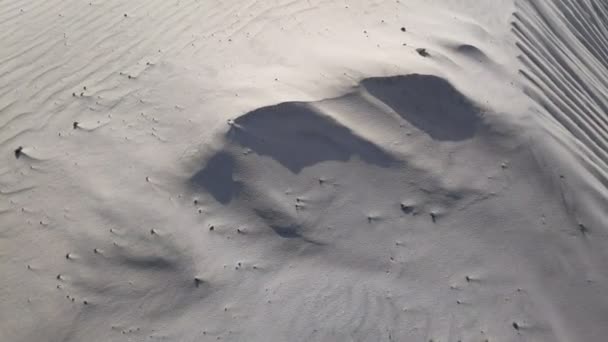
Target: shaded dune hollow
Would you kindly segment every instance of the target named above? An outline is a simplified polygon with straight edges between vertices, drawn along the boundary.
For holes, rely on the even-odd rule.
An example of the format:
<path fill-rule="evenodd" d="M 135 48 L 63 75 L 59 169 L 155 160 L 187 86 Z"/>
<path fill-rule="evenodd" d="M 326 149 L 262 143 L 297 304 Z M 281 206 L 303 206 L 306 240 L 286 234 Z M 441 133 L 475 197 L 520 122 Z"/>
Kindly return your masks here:
<path fill-rule="evenodd" d="M 404 76 L 384 77 L 369 78 L 362 81 L 361 86 L 370 94 L 387 105 L 409 123 L 427 134 L 435 140 L 444 141 L 458 141 L 473 138 L 480 124 L 479 109 L 466 97 L 456 89 L 445 79 L 431 75 L 412 74 Z"/>
<path fill-rule="evenodd" d="M 317 102 L 286 102 L 254 110 L 235 119 L 226 136 L 226 146 L 207 160 L 205 166 L 189 180 L 194 189 L 206 191 L 222 204 L 227 204 L 238 194 L 242 186 L 234 177 L 237 159 L 231 151 L 231 146 L 249 149 L 257 155 L 269 157 L 294 174 L 300 173 L 303 169 L 327 161 L 347 162 L 355 156 L 365 163 L 382 167 L 388 167 L 400 162 L 395 156 L 375 143 L 360 136 L 353 130 L 320 109 L 320 102 L 338 102 L 354 95 L 363 99 L 371 96 L 374 102 L 381 102 L 404 120 L 410 126 L 438 142 L 451 141 L 461 141 L 473 138 L 481 126 L 480 109 L 445 79 L 432 75 L 412 74 L 401 76 L 367 78 L 361 81 L 356 92 L 333 99 Z"/>
<path fill-rule="evenodd" d="M 332 160 L 345 162 L 355 155 L 367 163 L 382 166 L 389 166 L 391 162 L 391 156 L 373 143 L 358 136 L 349 129 L 329 116 L 319 111 L 311 104 L 296 102 L 288 102 L 255 110 L 240 117 L 235 120 L 236 127 L 229 132 L 228 138 L 235 143 L 250 149 L 259 155 L 270 157 L 294 173 L 298 173 L 304 168 L 326 161 Z"/>
<path fill-rule="evenodd" d="M 240 201 L 239 208 L 246 208 L 278 236 L 284 239 L 299 240 L 317 244 L 322 244 L 304 233 L 315 223 L 301 221 L 296 209 L 305 204 L 296 202 L 294 214 L 293 206 L 278 202 L 272 194 L 277 193 L 276 182 L 282 178 L 297 183 L 310 177 L 302 174 L 308 168 L 327 167 L 326 163 L 348 165 L 346 170 L 358 171 L 357 162 L 379 169 L 379 175 L 386 173 L 390 177 L 398 178 L 404 167 L 410 172 L 428 179 L 426 171 L 416 169 L 400 156 L 398 149 L 384 148 L 383 142 L 376 141 L 379 137 L 367 134 L 365 138 L 360 132 L 367 129 L 345 119 L 354 108 L 367 108 L 383 130 L 397 137 L 407 131 L 417 130 L 418 137 L 434 144 L 457 144 L 474 138 L 482 125 L 479 108 L 446 80 L 434 75 L 411 74 L 403 76 L 365 78 L 354 91 L 339 97 L 315 102 L 287 102 L 256 109 L 236 118 L 225 135 L 224 144 L 217 152 L 206 159 L 205 165 L 189 179 L 189 187 L 196 193 L 207 193 L 221 205 L 227 206 L 247 192 L 255 192 L 255 200 Z M 258 175 L 261 169 L 268 167 L 268 163 L 280 165 L 279 169 L 273 169 L 273 177 L 263 175 L 250 178 L 251 174 Z M 438 186 L 437 194 L 450 194 L 451 192 Z M 333 105 L 340 111 L 339 115 L 327 108 Z M 462 195 L 445 195 L 458 201 Z M 350 206 L 348 210 L 359 210 Z"/>

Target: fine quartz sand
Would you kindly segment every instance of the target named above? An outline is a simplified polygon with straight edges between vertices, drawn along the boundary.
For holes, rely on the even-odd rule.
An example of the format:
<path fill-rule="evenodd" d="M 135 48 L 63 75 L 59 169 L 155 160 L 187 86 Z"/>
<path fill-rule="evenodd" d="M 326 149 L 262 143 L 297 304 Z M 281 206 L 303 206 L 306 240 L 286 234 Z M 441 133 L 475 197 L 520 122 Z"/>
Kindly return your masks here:
<path fill-rule="evenodd" d="M 93 0 L 0 0 L 0 342 L 70 341 L 442 341 L 605 341 L 608 333 L 608 4 L 602 0 Z"/>

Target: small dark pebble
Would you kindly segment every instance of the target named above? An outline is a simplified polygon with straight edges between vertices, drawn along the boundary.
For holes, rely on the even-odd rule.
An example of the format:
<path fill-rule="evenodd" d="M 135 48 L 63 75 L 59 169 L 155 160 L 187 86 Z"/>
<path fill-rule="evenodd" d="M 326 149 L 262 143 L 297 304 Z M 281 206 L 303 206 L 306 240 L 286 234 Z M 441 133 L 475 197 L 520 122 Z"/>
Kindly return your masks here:
<path fill-rule="evenodd" d="M 201 279 L 197 277 L 194 278 L 195 286 L 198 287 L 199 287 L 202 282 L 203 282 L 202 279 Z"/>
<path fill-rule="evenodd" d="M 15 152 L 15 156 L 17 159 L 21 156 L 23 148 L 24 147 L 20 146 L 16 149 L 15 148 L 14 154 Z"/>
<path fill-rule="evenodd" d="M 520 328 L 519 324 L 517 322 L 513 322 L 512 325 L 514 329 L 519 330 Z"/>
<path fill-rule="evenodd" d="M 424 48 L 417 48 L 416 51 L 418 54 L 424 57 L 426 57 L 430 56 L 430 55 L 426 49 Z"/>
<path fill-rule="evenodd" d="M 413 206 L 408 205 L 404 204 L 401 204 L 401 210 L 405 213 L 409 214 L 413 212 L 414 209 Z"/>
<path fill-rule="evenodd" d="M 404 32 L 406 32 L 406 28 L 405 27 L 401 27 L 401 31 Z"/>
<path fill-rule="evenodd" d="M 74 122 L 73 123 L 73 129 L 77 129 L 79 127 L 79 123 L 76 121 Z"/>

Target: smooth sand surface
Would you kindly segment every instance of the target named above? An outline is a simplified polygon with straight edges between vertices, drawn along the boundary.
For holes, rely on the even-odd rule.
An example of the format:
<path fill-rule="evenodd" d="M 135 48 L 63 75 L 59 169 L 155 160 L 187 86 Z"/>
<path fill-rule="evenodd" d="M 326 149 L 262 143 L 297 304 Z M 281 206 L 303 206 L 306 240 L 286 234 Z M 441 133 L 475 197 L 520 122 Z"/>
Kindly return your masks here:
<path fill-rule="evenodd" d="M 0 341 L 538 341 L 604 341 L 608 335 L 608 8 L 604 0 L 267 0 L 0 1 Z"/>

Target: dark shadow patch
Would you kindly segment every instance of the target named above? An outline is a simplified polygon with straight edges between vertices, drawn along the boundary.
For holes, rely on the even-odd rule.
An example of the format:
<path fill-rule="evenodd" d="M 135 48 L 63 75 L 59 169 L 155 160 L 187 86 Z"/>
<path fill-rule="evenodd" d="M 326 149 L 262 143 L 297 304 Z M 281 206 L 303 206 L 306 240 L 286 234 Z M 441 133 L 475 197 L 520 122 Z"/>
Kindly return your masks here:
<path fill-rule="evenodd" d="M 450 47 L 456 52 L 469 58 L 475 60 L 479 62 L 489 62 L 489 59 L 485 53 L 475 46 L 467 44 L 463 44 Z"/>
<path fill-rule="evenodd" d="M 270 228 L 278 235 L 283 238 L 289 238 L 287 239 L 298 238 L 302 238 L 302 236 L 298 231 L 299 226 L 295 225 L 283 226 L 271 225 Z"/>
<path fill-rule="evenodd" d="M 365 162 L 385 167 L 389 166 L 393 161 L 392 157 L 374 144 L 356 135 L 349 129 L 328 116 L 320 113 L 307 103 L 287 102 L 272 106 L 261 108 L 248 113 L 236 119 L 234 128 L 229 131 L 229 138 L 240 145 L 249 148 L 257 154 L 269 156 L 294 173 L 298 173 L 304 168 L 326 161 L 348 161 L 353 155 L 357 155 Z"/>
<path fill-rule="evenodd" d="M 241 185 L 233 179 L 235 164 L 234 158 L 228 153 L 224 152 L 219 152 L 209 159 L 205 167 L 194 175 L 191 179 L 191 183 L 198 187 L 202 187 L 207 191 L 219 202 L 223 204 L 229 203 L 235 195 L 240 191 Z"/>
<path fill-rule="evenodd" d="M 256 214 L 272 229 L 275 234 L 284 239 L 290 239 L 299 240 L 317 245 L 323 245 L 323 243 L 314 240 L 306 237 L 303 234 L 304 227 L 302 225 L 295 223 L 291 217 L 288 214 L 274 210 L 268 210 L 254 209 Z"/>
<path fill-rule="evenodd" d="M 125 253 L 117 256 L 118 262 L 122 263 L 126 267 L 137 269 L 152 269 L 171 270 L 179 266 L 173 261 L 161 256 L 147 255 L 136 255 Z"/>
<path fill-rule="evenodd" d="M 302 238 L 301 231 L 301 226 L 294 223 L 291 217 L 285 213 L 270 209 L 255 209 L 255 213 L 278 235 L 283 238 L 291 239 L 298 238 Z"/>
<path fill-rule="evenodd" d="M 479 110 L 471 101 L 456 89 L 445 79 L 431 75 L 412 74 L 412 75 L 388 77 L 369 78 L 362 81 L 362 86 L 370 94 L 386 104 L 402 117 L 417 128 L 426 133 L 433 139 L 441 141 L 458 141 L 473 138 L 480 123 Z"/>

